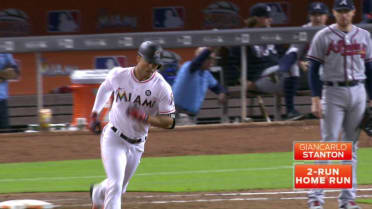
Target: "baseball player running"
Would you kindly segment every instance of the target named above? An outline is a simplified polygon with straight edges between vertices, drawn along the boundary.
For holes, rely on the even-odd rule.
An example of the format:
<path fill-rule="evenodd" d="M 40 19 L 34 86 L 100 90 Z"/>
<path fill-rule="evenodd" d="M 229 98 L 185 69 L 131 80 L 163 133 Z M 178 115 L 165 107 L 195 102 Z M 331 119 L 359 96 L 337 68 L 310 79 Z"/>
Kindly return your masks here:
<path fill-rule="evenodd" d="M 351 163 L 353 167 L 353 189 L 343 189 L 338 197 L 340 209 L 361 209 L 355 202 L 357 181 L 356 175 L 357 157 L 357 142 L 359 137 L 360 131 L 359 125 L 361 121 L 365 110 L 367 97 L 366 94 L 366 88 L 370 99 L 372 94 L 372 44 L 370 33 L 352 24 L 352 20 L 355 13 L 355 7 L 352 0 L 334 0 L 333 14 L 337 23 L 332 25 L 319 31 L 315 36 L 311 45 L 308 55 L 310 61 L 309 80 L 312 93 L 312 113 L 321 119 L 321 133 L 323 141 L 337 141 L 340 133 L 342 133 L 342 141 L 353 141 L 353 151 Z M 312 209 L 322 209 L 324 202 L 324 195 L 322 190 L 311 190 L 309 194 L 309 207 Z M 323 75 L 320 79 L 319 72 L 319 67 L 322 63 L 324 67 Z M 365 81 L 367 85 L 365 89 Z"/>
<path fill-rule="evenodd" d="M 156 126 L 161 128 L 170 129 L 174 128 L 175 124 L 174 114 L 175 110 L 172 91 L 170 86 L 156 70 L 160 67 L 162 50 L 160 46 L 150 41 L 145 41 L 140 45 L 137 58 L 137 65 L 134 67 L 124 68 L 118 67 L 112 69 L 103 83 L 99 87 L 92 112 L 92 117 L 91 130 L 94 132 L 99 125 L 98 115 L 113 92 L 114 96 L 112 107 L 109 114 L 109 122 L 104 128 L 100 139 L 102 160 L 107 178 L 100 183 L 91 187 L 92 209 L 121 209 L 121 197 L 125 192 L 128 184 L 136 169 L 139 164 L 144 148 L 150 125 Z"/>

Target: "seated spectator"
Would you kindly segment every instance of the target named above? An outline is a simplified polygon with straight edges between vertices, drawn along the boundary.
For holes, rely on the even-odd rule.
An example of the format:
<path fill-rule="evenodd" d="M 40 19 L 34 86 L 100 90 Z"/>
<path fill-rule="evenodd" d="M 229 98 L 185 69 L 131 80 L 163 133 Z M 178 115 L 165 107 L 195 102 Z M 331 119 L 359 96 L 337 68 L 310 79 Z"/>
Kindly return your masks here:
<path fill-rule="evenodd" d="M 247 90 L 266 93 L 284 93 L 286 108 L 286 120 L 294 120 L 301 119 L 304 115 L 299 113 L 294 107 L 294 97 L 295 97 L 297 81 L 299 76 L 299 69 L 292 69 L 285 73 L 278 73 L 279 67 L 278 65 L 280 56 L 279 51 L 281 50 L 279 47 L 272 44 L 264 44 L 260 45 L 250 45 L 246 47 L 247 57 L 246 57 L 248 66 L 247 73 Z M 271 15 L 271 9 L 269 5 L 263 3 L 259 3 L 251 7 L 250 11 L 251 17 L 246 20 L 245 23 L 249 28 L 266 28 L 271 27 L 272 20 Z M 240 51 L 241 51 L 240 47 L 231 47 L 232 53 L 239 60 L 241 56 Z"/>
<path fill-rule="evenodd" d="M 172 87 L 177 113 L 177 117 L 181 120 L 175 120 L 182 123 L 183 119 L 179 116 L 187 117 L 187 123 L 195 123 L 195 117 L 198 113 L 204 100 L 206 94 L 208 89 L 212 90 L 214 93 L 218 94 L 218 100 L 221 104 L 226 101 L 225 89 L 218 83 L 209 70 L 212 64 L 212 49 L 205 47 L 201 47 L 196 50 L 194 60 L 185 62 L 181 67 L 178 72 L 176 78 Z"/>

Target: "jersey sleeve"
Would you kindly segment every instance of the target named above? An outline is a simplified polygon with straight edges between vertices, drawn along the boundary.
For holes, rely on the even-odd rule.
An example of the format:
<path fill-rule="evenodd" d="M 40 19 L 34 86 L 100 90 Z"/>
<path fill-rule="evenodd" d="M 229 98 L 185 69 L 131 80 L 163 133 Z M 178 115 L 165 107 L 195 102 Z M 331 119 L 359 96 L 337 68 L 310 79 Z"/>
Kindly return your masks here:
<path fill-rule="evenodd" d="M 175 108 L 174 98 L 173 93 L 171 87 L 167 84 L 166 84 L 160 93 L 160 99 L 158 107 L 159 109 L 159 114 L 167 114 L 174 113 L 176 109 Z"/>
<path fill-rule="evenodd" d="M 92 112 L 95 112 L 100 113 L 106 103 L 110 97 L 113 90 L 112 79 L 115 75 L 115 69 L 111 70 L 104 81 L 100 86 L 97 92 L 97 93 L 94 105 L 93 106 Z"/>
<path fill-rule="evenodd" d="M 208 88 L 212 88 L 216 86 L 217 84 L 218 86 L 218 82 L 217 81 L 209 71 L 205 71 L 207 74 Z"/>
<path fill-rule="evenodd" d="M 365 63 L 372 62 L 372 41 L 371 36 L 369 32 L 367 32 L 368 36 L 367 34 L 367 45 L 366 50 Z"/>
<path fill-rule="evenodd" d="M 308 52 L 307 57 L 309 59 L 316 61 L 320 63 L 324 63 L 325 52 L 324 48 L 325 46 L 323 36 L 321 31 L 317 33 L 313 39 Z"/>
<path fill-rule="evenodd" d="M 17 73 L 20 74 L 20 72 L 17 64 L 12 54 L 6 54 L 6 56 L 7 64 L 6 62 L 7 67 L 11 67 L 14 68 Z"/>

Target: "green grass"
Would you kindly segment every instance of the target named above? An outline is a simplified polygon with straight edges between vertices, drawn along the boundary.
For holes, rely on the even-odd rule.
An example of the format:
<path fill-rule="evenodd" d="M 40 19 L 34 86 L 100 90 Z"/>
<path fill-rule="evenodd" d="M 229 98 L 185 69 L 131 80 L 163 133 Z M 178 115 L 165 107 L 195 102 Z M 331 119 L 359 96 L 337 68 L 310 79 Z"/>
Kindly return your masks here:
<path fill-rule="evenodd" d="M 294 163 L 291 151 L 284 153 L 262 153 L 256 154 L 222 155 L 193 156 L 169 157 L 143 158 L 139 167 L 128 188 L 129 191 L 153 191 L 176 192 L 199 191 L 210 191 L 256 189 L 281 188 L 292 188 L 293 171 L 291 167 Z M 87 191 L 90 184 L 100 181 L 106 177 L 100 160 L 76 160 L 74 161 L 40 162 L 36 163 L 20 163 L 0 164 L 0 193 L 21 192 L 78 191 Z M 359 184 L 372 184 L 372 166 L 372 148 L 367 148 L 359 150 L 358 180 Z"/>
<path fill-rule="evenodd" d="M 371 204 L 372 204 L 372 199 L 357 199 L 356 202 L 358 203 Z"/>

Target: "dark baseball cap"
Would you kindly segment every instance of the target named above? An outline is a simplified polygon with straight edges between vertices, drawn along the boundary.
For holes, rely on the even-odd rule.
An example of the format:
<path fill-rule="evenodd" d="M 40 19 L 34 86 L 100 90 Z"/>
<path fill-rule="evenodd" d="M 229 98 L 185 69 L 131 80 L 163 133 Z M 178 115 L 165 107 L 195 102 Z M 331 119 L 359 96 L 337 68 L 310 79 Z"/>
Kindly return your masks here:
<path fill-rule="evenodd" d="M 250 14 L 251 16 L 262 17 L 271 17 L 271 7 L 268 5 L 263 3 L 259 3 L 254 5 L 250 8 Z"/>
<path fill-rule="evenodd" d="M 315 14 L 329 14 L 329 10 L 328 6 L 321 2 L 315 2 L 311 3 L 309 7 L 308 12 L 310 15 Z"/>
<path fill-rule="evenodd" d="M 355 8 L 353 0 L 334 0 L 334 4 L 333 9 L 337 11 L 338 10 L 354 10 Z"/>

